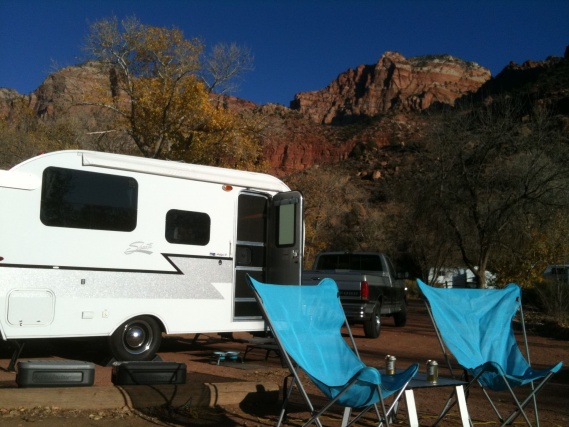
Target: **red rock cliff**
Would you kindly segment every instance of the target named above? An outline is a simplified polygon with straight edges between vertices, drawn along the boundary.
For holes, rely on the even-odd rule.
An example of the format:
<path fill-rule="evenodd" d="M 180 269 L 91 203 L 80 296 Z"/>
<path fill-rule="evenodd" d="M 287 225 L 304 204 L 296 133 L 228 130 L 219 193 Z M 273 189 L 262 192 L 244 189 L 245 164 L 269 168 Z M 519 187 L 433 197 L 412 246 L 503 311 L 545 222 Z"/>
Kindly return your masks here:
<path fill-rule="evenodd" d="M 437 102 L 453 105 L 455 100 L 466 94 L 474 92 L 492 76 L 489 70 L 475 63 L 467 62 L 449 55 L 436 55 L 416 57 L 407 59 L 397 52 L 386 52 L 375 65 L 362 65 L 340 74 L 336 80 L 322 90 L 297 94 L 290 107 L 310 117 L 314 122 L 327 124 L 351 121 L 355 118 L 376 116 L 391 111 L 416 111 L 425 109 Z"/>

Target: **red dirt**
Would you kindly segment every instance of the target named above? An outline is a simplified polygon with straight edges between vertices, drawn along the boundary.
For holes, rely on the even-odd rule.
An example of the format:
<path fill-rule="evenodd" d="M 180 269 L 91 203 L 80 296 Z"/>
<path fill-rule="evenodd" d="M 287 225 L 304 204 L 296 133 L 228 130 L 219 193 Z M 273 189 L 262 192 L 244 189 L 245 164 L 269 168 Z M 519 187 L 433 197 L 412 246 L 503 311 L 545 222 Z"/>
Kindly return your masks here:
<path fill-rule="evenodd" d="M 170 395 L 150 386 L 136 386 L 130 389 L 125 387 L 134 408 L 119 408 L 115 411 L 64 411 L 57 408 L 46 408 L 40 401 L 36 409 L 3 408 L 0 401 L 0 423 L 9 427 L 23 426 L 28 422 L 40 421 L 46 427 L 88 426 L 111 427 L 121 426 L 132 427 L 155 425 L 182 426 L 275 426 L 280 406 L 275 400 L 258 400 L 258 393 L 252 394 L 239 404 L 232 404 L 217 408 L 192 407 L 192 401 L 182 395 L 173 400 Z M 248 354 L 245 363 L 223 362 L 218 366 L 210 361 L 214 351 L 244 351 L 251 336 L 247 334 L 235 334 L 233 341 L 214 335 L 202 335 L 194 342 L 194 335 L 166 337 L 159 353 L 162 360 L 186 363 L 188 370 L 187 383 L 220 383 L 226 381 L 250 381 L 261 384 L 274 383 L 281 386 L 286 373 L 272 352 L 265 361 L 265 351 L 257 349 Z M 397 355 L 397 367 L 402 368 L 414 362 L 419 362 L 424 373 L 427 359 L 437 359 L 440 365 L 440 375 L 446 375 L 438 342 L 425 309 L 419 301 L 411 301 L 407 326 L 400 328 L 394 327 L 392 319 L 384 318 L 380 338 L 366 339 L 360 326 L 354 326 L 353 331 L 361 357 L 369 365 L 383 367 L 385 354 Z M 544 328 L 538 328 L 539 334 L 529 331 L 529 342 L 533 366 L 538 369 L 563 361 L 565 366 L 542 391 L 538 398 L 541 426 L 569 426 L 569 343 L 567 339 L 544 336 Z M 63 340 L 56 343 L 37 342 L 28 344 L 20 358 L 45 359 L 53 357 L 97 362 L 95 386 L 111 386 L 111 368 L 103 365 L 101 347 Z M 442 407 L 451 390 L 446 388 L 416 390 L 415 397 L 421 426 L 431 425 Z M 473 389 L 468 399 L 468 408 L 474 424 L 499 425 L 495 416 L 479 389 Z M 295 398 L 285 426 L 299 426 L 308 417 L 300 398 Z M 323 419 L 324 426 L 340 426 L 341 412 L 339 408 Z M 440 426 L 459 426 L 458 412 L 455 407 Z M 2 372 L 0 376 L 0 388 L 13 386 L 14 374 Z M 150 393 L 162 393 L 163 404 L 149 406 L 145 397 Z M 506 394 L 498 394 L 499 407 L 505 411 L 511 410 L 512 406 Z M 0 367 L 7 367 L 10 353 L 4 348 L 0 353 Z M 404 404 L 396 425 L 407 425 Z M 367 416 L 357 425 L 373 425 Z M 515 425 L 523 425 L 523 418 L 518 418 Z M 318 395 L 314 388 L 309 388 L 309 393 Z"/>

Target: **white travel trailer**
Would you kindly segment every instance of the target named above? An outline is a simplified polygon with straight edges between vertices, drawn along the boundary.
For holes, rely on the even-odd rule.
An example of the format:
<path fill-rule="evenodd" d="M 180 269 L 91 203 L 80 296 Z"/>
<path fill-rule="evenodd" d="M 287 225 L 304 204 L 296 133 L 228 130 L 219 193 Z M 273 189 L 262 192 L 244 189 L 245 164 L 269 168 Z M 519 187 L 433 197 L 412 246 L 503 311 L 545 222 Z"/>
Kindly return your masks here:
<path fill-rule="evenodd" d="M 264 325 L 253 295 L 245 281 L 246 274 L 270 283 L 300 283 L 304 240 L 302 194 L 291 190 L 277 178 L 264 174 L 89 151 L 61 151 L 38 156 L 0 173 L 0 331 L 3 340 L 18 343 L 25 339 L 43 338 L 108 336 L 112 355 L 118 360 L 148 360 L 153 358 L 160 344 L 162 334 L 207 333 L 262 330 Z"/>
<path fill-rule="evenodd" d="M 477 280 L 474 274 L 470 269 L 463 267 L 443 267 L 438 269 L 430 268 L 428 278 L 429 283 L 436 284 L 446 288 L 477 288 Z M 496 280 L 496 276 L 493 272 L 485 271 L 486 282 L 486 286 L 490 287 L 494 286 Z"/>

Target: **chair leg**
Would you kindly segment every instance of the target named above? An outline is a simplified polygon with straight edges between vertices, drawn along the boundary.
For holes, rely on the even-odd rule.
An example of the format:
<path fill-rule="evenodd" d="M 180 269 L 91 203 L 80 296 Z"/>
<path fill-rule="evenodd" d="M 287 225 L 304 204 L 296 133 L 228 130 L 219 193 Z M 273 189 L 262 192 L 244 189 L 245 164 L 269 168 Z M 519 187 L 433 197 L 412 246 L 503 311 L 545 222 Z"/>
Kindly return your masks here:
<path fill-rule="evenodd" d="M 469 416 L 466 403 L 466 394 L 469 390 L 470 384 L 465 388 L 461 385 L 456 387 L 451 393 L 443 409 L 433 424 L 433 427 L 437 426 L 448 413 L 455 405 L 458 405 L 459 413 L 461 417 L 461 422 L 464 427 L 472 426 L 472 422 Z"/>
<path fill-rule="evenodd" d="M 279 427 L 285 419 L 287 410 L 287 406 L 291 395 L 295 385 L 296 379 L 293 375 L 289 375 L 284 378 L 283 383 L 283 402 L 281 408 L 281 410 L 277 424 L 277 427 Z M 289 378 L 291 381 L 289 386 L 288 382 Z"/>
<path fill-rule="evenodd" d="M 384 419 L 386 426 L 387 427 L 391 426 L 390 425 L 390 421 L 389 420 L 390 416 L 389 412 L 394 408 L 395 404 L 392 405 L 389 410 L 386 410 L 385 402 L 380 390 L 379 394 L 380 398 L 380 404 L 384 415 Z M 398 401 L 399 394 L 396 398 L 395 396 L 396 401 Z M 380 420 L 380 425 L 382 425 L 382 423 Z M 404 388 L 400 391 L 403 392 Z"/>
<path fill-rule="evenodd" d="M 286 409 L 290 395 L 291 394 L 294 382 L 294 377 L 292 380 L 290 388 L 288 385 L 288 379 L 292 376 L 288 375 L 283 381 L 283 402 L 281 408 L 280 415 L 279 413 L 279 418 L 276 425 L 278 427 L 280 427 L 286 415 Z"/>
<path fill-rule="evenodd" d="M 496 406 L 495 405 L 493 401 L 484 387 L 482 387 L 482 390 L 485 396 L 490 404 L 496 415 L 501 423 L 504 423 L 504 419 L 503 417 Z"/>
<path fill-rule="evenodd" d="M 539 427 L 540 425 L 539 420 L 539 416 L 537 408 L 537 394 L 543 387 L 552 375 L 554 374 L 550 373 L 542 379 L 535 389 L 532 383 L 532 392 L 520 403 L 513 392 L 508 383 L 506 383 L 510 389 L 510 393 L 516 403 L 517 407 L 501 426 L 512 424 L 517 417 L 521 414 L 524 418 L 529 426 L 531 427 L 532 425 L 524 409 L 532 399 L 534 403 L 535 419 L 536 426 Z"/>
<path fill-rule="evenodd" d="M 383 425 L 382 417 L 377 408 L 377 407 L 376 403 L 362 410 L 350 421 L 343 427 L 349 427 L 353 425 L 364 415 L 372 408 L 370 407 L 374 407 L 377 416 L 379 421 L 379 426 Z M 346 409 L 344 412 L 344 416 L 346 416 Z M 351 412 L 351 408 L 349 408 L 350 410 L 350 414 Z"/>
<path fill-rule="evenodd" d="M 290 396 L 295 385 L 300 393 L 309 409 L 311 417 L 303 426 L 304 427 L 314 423 L 319 427 L 323 427 L 318 417 L 330 406 L 334 403 L 332 402 L 319 412 L 316 411 L 309 398 L 307 393 L 300 380 L 296 375 L 290 374 L 285 378 L 283 386 L 283 403 L 277 426 L 280 427 L 286 415 L 286 409 Z M 291 378 L 290 386 L 287 386 L 288 378 Z"/>

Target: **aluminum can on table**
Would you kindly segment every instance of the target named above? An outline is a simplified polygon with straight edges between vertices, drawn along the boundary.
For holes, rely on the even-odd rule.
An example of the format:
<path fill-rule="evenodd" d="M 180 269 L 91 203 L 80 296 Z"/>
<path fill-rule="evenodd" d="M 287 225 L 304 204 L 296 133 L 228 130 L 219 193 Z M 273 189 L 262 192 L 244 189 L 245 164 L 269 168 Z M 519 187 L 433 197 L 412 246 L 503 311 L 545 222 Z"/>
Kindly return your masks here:
<path fill-rule="evenodd" d="M 428 360 L 427 363 L 427 381 L 432 383 L 436 383 L 438 379 L 438 363 L 434 360 Z"/>
<path fill-rule="evenodd" d="M 392 355 L 387 355 L 386 358 L 386 374 L 389 375 L 394 375 L 395 373 L 395 367 L 396 357 Z"/>

